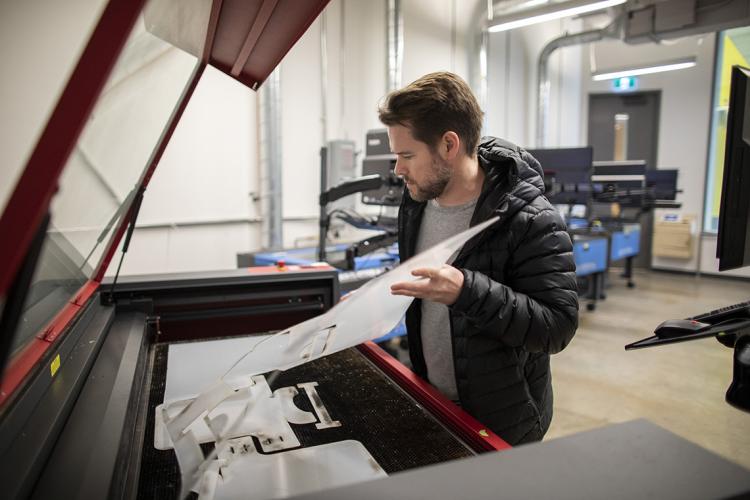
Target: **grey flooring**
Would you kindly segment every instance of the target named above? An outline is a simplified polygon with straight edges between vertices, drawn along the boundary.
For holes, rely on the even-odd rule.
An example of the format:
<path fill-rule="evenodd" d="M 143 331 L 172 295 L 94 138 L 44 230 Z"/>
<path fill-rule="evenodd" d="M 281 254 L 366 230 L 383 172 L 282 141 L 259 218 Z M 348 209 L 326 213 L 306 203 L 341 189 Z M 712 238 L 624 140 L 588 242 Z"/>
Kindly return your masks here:
<path fill-rule="evenodd" d="M 664 320 L 692 316 L 728 305 L 750 300 L 750 282 L 642 270 L 635 275 L 636 288 L 628 289 L 622 279 L 612 272 L 607 300 L 600 302 L 596 311 L 590 312 L 582 306 L 577 335 L 566 349 L 552 358 L 555 414 L 546 440 L 637 418 L 646 418 L 680 436 L 750 469 L 750 415 L 728 405 L 723 399 L 732 377 L 732 351 L 712 338 L 628 352 L 624 351 L 624 345 L 651 335 L 655 327 Z"/>

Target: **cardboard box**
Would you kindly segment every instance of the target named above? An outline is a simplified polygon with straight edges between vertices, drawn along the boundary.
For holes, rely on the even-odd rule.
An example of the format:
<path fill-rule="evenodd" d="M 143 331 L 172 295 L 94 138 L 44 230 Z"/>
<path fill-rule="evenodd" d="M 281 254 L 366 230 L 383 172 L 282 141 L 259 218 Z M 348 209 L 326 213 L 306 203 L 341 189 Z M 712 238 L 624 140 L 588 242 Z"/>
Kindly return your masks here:
<path fill-rule="evenodd" d="M 677 217 L 667 215 L 655 222 L 654 227 L 652 250 L 652 254 L 657 257 L 662 257 L 688 259 L 693 256 L 694 217 L 685 216 Z"/>

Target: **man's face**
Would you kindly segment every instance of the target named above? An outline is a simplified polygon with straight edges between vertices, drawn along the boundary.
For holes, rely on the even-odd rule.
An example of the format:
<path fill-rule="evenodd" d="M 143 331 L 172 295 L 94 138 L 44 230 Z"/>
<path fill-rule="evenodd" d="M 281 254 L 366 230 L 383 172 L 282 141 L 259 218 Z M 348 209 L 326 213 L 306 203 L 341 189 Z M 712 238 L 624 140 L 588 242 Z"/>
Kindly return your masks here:
<path fill-rule="evenodd" d="M 440 196 L 451 178 L 452 172 L 451 166 L 425 143 L 414 139 L 410 129 L 401 125 L 388 126 L 388 133 L 391 151 L 398 156 L 394 171 L 396 175 L 403 178 L 409 191 L 410 196 L 416 201 L 426 201 Z"/>

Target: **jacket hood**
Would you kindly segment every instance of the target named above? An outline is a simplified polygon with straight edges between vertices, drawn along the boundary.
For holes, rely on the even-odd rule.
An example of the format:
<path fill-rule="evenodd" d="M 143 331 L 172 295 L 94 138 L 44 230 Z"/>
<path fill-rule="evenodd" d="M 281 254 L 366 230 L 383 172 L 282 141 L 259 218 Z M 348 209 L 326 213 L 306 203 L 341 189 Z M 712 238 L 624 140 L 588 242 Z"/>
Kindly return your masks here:
<path fill-rule="evenodd" d="M 538 161 L 523 149 L 505 140 L 493 137 L 483 137 L 478 148 L 479 162 L 485 173 L 481 204 L 482 210 L 475 214 L 472 224 L 480 222 L 489 218 L 494 215 L 498 215 L 502 218 L 510 217 L 530 203 L 536 198 L 544 194 L 545 190 L 542 168 Z"/>
<path fill-rule="evenodd" d="M 545 190 L 542 167 L 538 161 L 526 151 L 518 146 L 505 140 L 493 137 L 483 137 L 478 147 L 478 153 L 479 157 L 484 159 L 487 163 L 494 164 L 494 168 L 504 168 L 512 176 L 517 178 L 519 182 L 528 184 L 536 188 L 540 192 L 536 195 L 544 194 Z"/>

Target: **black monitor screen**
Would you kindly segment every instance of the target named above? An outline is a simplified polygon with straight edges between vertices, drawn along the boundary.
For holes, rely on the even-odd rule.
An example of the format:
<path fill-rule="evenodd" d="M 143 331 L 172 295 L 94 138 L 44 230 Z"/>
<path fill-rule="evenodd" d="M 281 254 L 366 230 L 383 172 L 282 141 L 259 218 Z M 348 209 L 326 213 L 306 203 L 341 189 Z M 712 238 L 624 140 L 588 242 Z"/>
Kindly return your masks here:
<path fill-rule="evenodd" d="M 377 190 L 366 191 L 362 193 L 362 202 L 365 204 L 387 206 L 399 206 L 401 201 L 404 187 L 402 180 L 395 176 L 394 169 L 397 160 L 391 155 L 382 155 L 382 157 L 376 158 L 364 158 L 363 163 L 362 172 L 363 176 L 377 174 L 390 181 Z"/>
<path fill-rule="evenodd" d="M 643 197 L 646 180 L 647 164 L 642 160 L 626 160 L 624 161 L 604 161 L 594 162 L 592 177 L 592 182 L 595 200 L 604 203 L 617 203 L 623 207 L 639 208 L 643 206 Z"/>
<path fill-rule="evenodd" d="M 748 109 L 750 102 L 748 79 L 750 78 L 750 70 L 736 66 L 732 70 L 730 96 L 727 123 L 725 153 L 718 232 L 717 256 L 720 271 L 733 269 L 750 265 L 750 113 Z"/>
<path fill-rule="evenodd" d="M 531 149 L 526 150 L 539 161 L 544 171 L 546 180 L 552 184 L 553 189 L 547 193 L 548 200 L 556 204 L 586 204 L 590 201 L 591 191 L 590 179 L 593 159 L 593 148 L 589 147 L 581 148 Z"/>
<path fill-rule="evenodd" d="M 649 191 L 650 196 L 654 199 L 661 200 L 675 200 L 677 192 L 677 184 L 678 170 L 674 169 L 660 169 L 658 170 L 650 170 L 646 172 L 646 185 Z"/>

